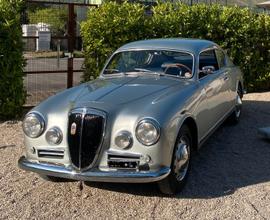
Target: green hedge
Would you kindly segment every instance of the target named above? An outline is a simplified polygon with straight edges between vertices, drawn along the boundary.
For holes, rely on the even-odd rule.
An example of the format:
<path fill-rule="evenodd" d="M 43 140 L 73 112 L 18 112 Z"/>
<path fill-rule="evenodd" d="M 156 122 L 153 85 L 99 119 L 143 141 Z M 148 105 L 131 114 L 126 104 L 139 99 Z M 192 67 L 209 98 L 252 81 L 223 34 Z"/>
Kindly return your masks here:
<path fill-rule="evenodd" d="M 20 22 L 20 12 L 22 5 L 23 1 L 19 0 L 1 0 L 0 3 L 0 67 L 0 119 L 4 119 L 17 117 L 21 113 L 22 109 L 25 99 L 25 92 L 23 88 L 23 70 L 22 70 L 24 62 L 22 52 L 22 34 Z"/>
<path fill-rule="evenodd" d="M 89 80 L 90 78 L 96 78 L 99 74 L 105 61 L 112 52 L 120 46 L 129 41 L 140 39 L 145 39 L 147 36 L 147 20 L 145 16 L 145 10 L 140 4 L 134 4 L 124 3 L 120 5 L 116 3 L 106 3 L 97 9 L 90 9 L 87 21 L 81 24 L 81 33 L 83 38 L 83 42 L 85 54 L 85 62 L 86 70 L 84 76 L 84 80 Z"/>
<path fill-rule="evenodd" d="M 87 21 L 83 22 L 81 31 L 83 39 L 85 55 L 86 59 L 85 64 L 86 70 L 84 76 L 84 80 L 88 80 L 98 76 L 105 61 L 113 51 L 123 44 L 136 40 L 155 38 L 172 37 L 180 37 L 208 39 L 217 43 L 226 50 L 236 64 L 239 65 L 244 73 L 246 85 L 249 91 L 270 89 L 270 16 L 263 14 L 256 14 L 248 10 L 237 7 L 224 7 L 220 5 L 210 5 L 198 4 L 191 6 L 179 3 L 175 4 L 167 3 L 163 3 L 159 4 L 153 8 L 153 16 L 145 15 L 145 9 L 142 5 L 125 3 L 120 5 L 116 3 L 109 2 L 96 9 L 89 10 Z"/>

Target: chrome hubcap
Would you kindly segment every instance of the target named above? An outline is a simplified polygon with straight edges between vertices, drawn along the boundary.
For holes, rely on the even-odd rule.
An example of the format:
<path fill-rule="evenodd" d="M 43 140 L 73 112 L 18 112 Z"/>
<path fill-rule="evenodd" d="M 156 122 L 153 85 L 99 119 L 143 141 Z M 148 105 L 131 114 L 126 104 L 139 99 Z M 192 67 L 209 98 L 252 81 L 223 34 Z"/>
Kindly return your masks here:
<path fill-rule="evenodd" d="M 236 117 L 239 118 L 241 113 L 241 111 L 242 101 L 240 96 L 238 92 L 236 99 L 236 109 L 235 114 L 236 112 Z"/>
<path fill-rule="evenodd" d="M 185 141 L 180 141 L 180 142 L 177 146 L 176 152 L 175 156 L 174 169 L 175 174 L 178 181 L 182 181 L 186 175 L 188 168 L 189 164 L 190 152 L 189 145 L 184 142 Z"/>

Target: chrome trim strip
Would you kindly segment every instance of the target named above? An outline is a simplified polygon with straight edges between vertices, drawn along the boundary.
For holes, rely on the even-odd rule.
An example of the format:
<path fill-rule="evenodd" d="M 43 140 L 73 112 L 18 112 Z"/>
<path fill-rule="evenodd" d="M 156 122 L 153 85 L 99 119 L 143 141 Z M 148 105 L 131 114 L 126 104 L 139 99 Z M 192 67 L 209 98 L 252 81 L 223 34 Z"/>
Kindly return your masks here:
<path fill-rule="evenodd" d="M 38 155 L 51 155 L 64 156 L 64 150 L 63 152 L 59 152 L 45 151 L 38 151 Z"/>
<path fill-rule="evenodd" d="M 83 108 L 82 111 L 81 125 L 80 130 L 80 136 L 79 151 L 79 165 L 78 170 L 81 171 L 81 154 L 82 148 L 81 150 L 82 146 L 82 140 L 83 132 L 84 120 L 86 113 L 87 109 L 86 111 L 86 108 Z"/>
<path fill-rule="evenodd" d="M 143 157 L 143 155 L 139 153 L 128 152 L 121 150 L 110 150 L 106 151 L 107 156 L 108 155 L 114 156 L 118 156 L 133 157 L 141 157 L 139 158 Z"/>
<path fill-rule="evenodd" d="M 169 167 L 163 167 L 159 169 L 159 170 L 155 172 L 151 171 L 142 171 L 138 172 L 126 171 L 102 171 L 95 169 L 89 171 L 79 172 L 68 167 L 58 165 L 54 165 L 45 163 L 37 163 L 27 160 L 24 156 L 19 159 L 18 164 L 20 168 L 26 170 L 38 173 L 44 175 L 57 176 L 55 177 L 65 178 L 84 181 L 88 181 L 111 182 L 123 182 L 142 183 L 153 182 L 158 181 L 163 179 L 169 175 L 171 170 Z"/>
<path fill-rule="evenodd" d="M 108 162 L 140 162 L 140 158 L 131 158 L 133 159 L 129 158 L 108 158 Z"/>

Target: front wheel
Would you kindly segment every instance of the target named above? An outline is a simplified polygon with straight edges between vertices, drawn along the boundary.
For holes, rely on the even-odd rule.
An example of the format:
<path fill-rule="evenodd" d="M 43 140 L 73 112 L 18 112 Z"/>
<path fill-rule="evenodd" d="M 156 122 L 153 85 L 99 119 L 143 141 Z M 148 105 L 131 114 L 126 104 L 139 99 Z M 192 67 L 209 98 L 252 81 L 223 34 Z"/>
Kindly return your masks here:
<path fill-rule="evenodd" d="M 185 184 L 190 170 L 190 165 L 192 146 L 192 136 L 188 126 L 184 125 L 183 125 L 179 133 L 175 146 L 171 165 L 171 173 L 164 179 L 158 182 L 158 185 L 161 192 L 165 194 L 171 194 L 169 195 L 175 194 L 181 191 Z"/>

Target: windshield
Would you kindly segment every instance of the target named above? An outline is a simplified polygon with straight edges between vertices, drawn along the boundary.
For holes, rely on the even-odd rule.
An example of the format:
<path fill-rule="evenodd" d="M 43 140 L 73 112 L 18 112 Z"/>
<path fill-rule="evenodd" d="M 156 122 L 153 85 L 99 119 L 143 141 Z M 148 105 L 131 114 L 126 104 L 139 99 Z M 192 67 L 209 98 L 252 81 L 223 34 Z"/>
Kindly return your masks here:
<path fill-rule="evenodd" d="M 109 62 L 104 71 L 103 74 L 107 75 L 112 74 L 120 74 L 118 73 L 130 74 L 140 72 L 146 74 L 151 74 L 170 75 L 188 79 L 192 77 L 193 62 L 193 58 L 191 54 L 185 52 L 162 50 L 137 50 L 135 51 L 126 51 L 120 52 L 114 55 Z"/>

